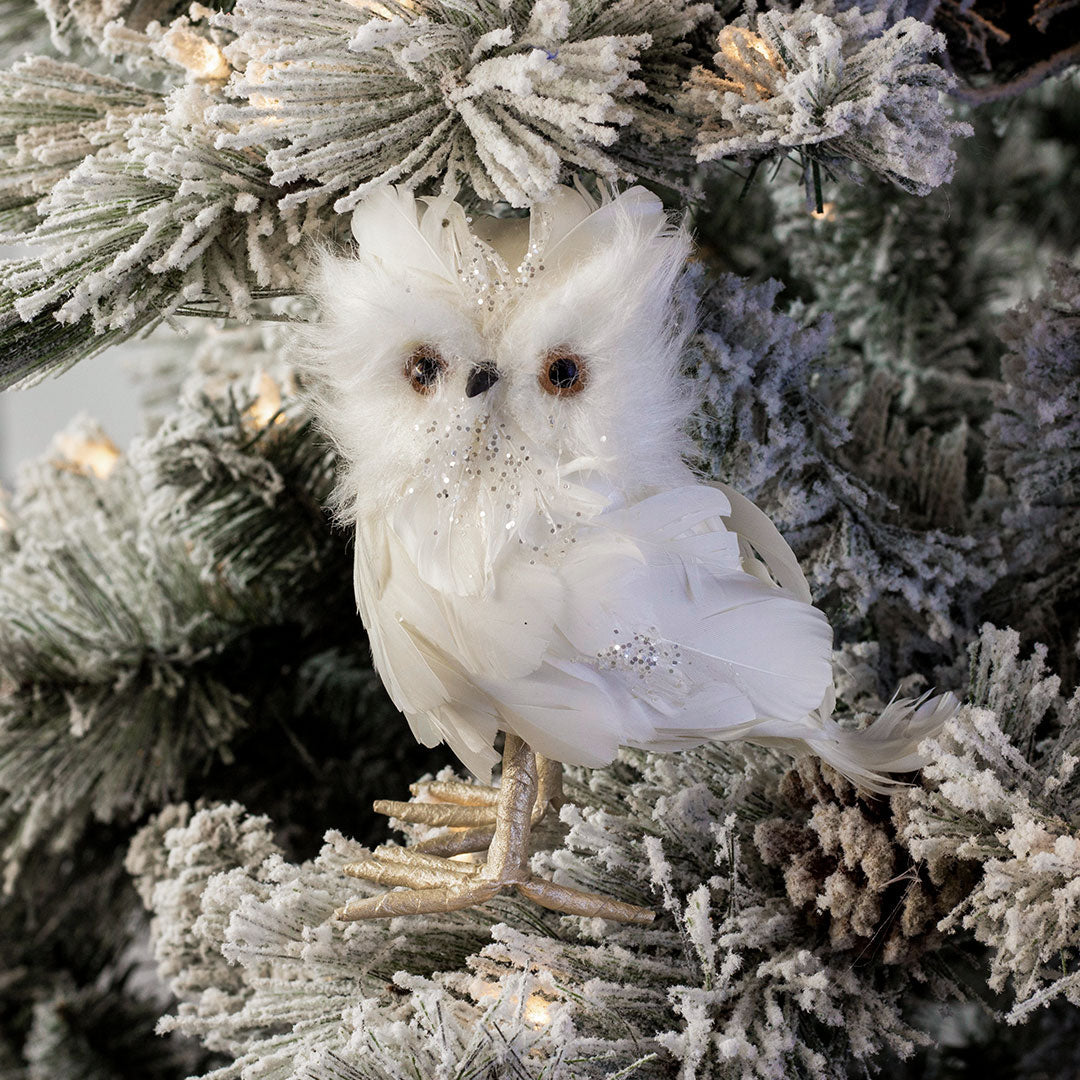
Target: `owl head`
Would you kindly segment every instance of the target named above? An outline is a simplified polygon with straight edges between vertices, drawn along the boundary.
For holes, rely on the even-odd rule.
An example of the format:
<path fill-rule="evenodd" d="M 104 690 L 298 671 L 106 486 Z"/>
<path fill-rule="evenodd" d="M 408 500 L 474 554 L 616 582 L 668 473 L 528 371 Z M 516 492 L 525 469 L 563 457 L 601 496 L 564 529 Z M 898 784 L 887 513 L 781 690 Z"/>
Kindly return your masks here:
<path fill-rule="evenodd" d="M 387 187 L 370 195 L 353 216 L 356 257 L 323 256 L 314 288 L 322 311 L 306 353 L 320 415 L 345 460 L 337 506 L 344 517 L 385 513 L 407 498 L 413 514 L 440 513 L 461 524 L 469 515 L 518 538 L 534 517 L 550 530 L 554 518 L 685 478 L 683 427 L 692 403 L 678 367 L 691 313 L 677 288 L 691 243 L 684 228 L 671 226 L 658 198 L 640 186 L 598 203 L 580 189 L 563 187 L 525 218 L 470 217 L 449 197 L 418 199 L 409 191 Z"/>

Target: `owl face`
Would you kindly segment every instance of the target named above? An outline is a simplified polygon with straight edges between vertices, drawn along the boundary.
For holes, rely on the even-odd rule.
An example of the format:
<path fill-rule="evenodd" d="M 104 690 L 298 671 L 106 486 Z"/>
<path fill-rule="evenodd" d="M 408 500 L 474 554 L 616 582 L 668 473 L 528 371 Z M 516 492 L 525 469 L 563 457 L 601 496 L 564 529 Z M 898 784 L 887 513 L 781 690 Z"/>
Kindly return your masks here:
<path fill-rule="evenodd" d="M 368 198 L 353 219 L 360 254 L 354 259 L 324 258 L 318 290 L 323 315 L 307 353 L 317 386 L 318 408 L 346 463 L 339 491 L 340 509 L 346 515 L 388 513 L 407 501 L 413 514 L 453 519 L 446 524 L 531 541 L 535 531 L 552 532 L 563 516 L 574 517 L 642 489 L 685 480 L 683 424 L 691 403 L 677 370 L 689 316 L 676 288 L 690 244 L 684 230 L 670 230 L 658 198 L 637 187 L 598 207 L 584 195 L 566 187 L 527 219 L 470 221 L 450 199 L 423 201 L 389 187 Z"/>

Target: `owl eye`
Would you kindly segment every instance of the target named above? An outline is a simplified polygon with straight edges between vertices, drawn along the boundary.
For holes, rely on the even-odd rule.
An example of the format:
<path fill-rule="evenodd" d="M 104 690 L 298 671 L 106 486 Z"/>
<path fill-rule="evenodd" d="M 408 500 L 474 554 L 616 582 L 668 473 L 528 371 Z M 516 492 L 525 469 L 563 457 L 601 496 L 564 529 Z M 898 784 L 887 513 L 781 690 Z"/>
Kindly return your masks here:
<path fill-rule="evenodd" d="M 587 366 L 583 357 L 566 348 L 559 347 L 550 351 L 544 357 L 538 377 L 539 384 L 544 391 L 555 396 L 572 396 L 584 389 L 587 382 Z"/>
<path fill-rule="evenodd" d="M 422 345 L 415 348 L 407 359 L 405 366 L 405 374 L 416 393 L 425 395 L 433 393 L 441 376 L 447 365 L 437 348 L 430 345 Z"/>

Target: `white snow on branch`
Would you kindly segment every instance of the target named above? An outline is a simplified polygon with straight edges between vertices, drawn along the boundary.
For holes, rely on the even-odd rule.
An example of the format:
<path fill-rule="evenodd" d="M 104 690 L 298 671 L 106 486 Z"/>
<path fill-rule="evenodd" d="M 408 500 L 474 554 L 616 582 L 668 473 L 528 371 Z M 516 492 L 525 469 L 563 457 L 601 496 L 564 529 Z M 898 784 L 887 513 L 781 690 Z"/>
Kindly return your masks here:
<path fill-rule="evenodd" d="M 839 12 L 831 2 L 808 3 L 791 12 L 777 10 L 735 20 L 720 32 L 714 72 L 700 67 L 693 70 L 686 105 L 703 121 L 695 146 L 699 162 L 734 157 L 747 162 L 795 150 L 840 170 L 847 161 L 855 162 L 911 192 L 923 195 L 951 178 L 955 156 L 949 140 L 972 132 L 970 126 L 953 120 L 942 94 L 954 83 L 950 74 L 929 59 L 945 45 L 941 33 L 915 18 L 906 18 L 886 28 L 886 12 L 862 13 L 856 5 Z"/>
<path fill-rule="evenodd" d="M 71 323 L 89 314 L 97 331 L 131 326 L 152 309 L 159 318 L 188 302 L 212 296 L 237 318 L 248 317 L 254 289 L 296 289 L 300 283 L 296 248 L 307 226 L 302 214 L 281 209 L 259 153 L 215 149 L 204 116 L 211 97 L 196 83 L 175 90 L 166 100 L 165 114 L 135 115 L 120 143 L 82 161 L 37 207 L 44 220 L 24 239 L 38 258 L 14 269 L 5 284 L 20 295 L 14 306 L 24 320 L 54 305 L 58 320 Z"/>
<path fill-rule="evenodd" d="M 1059 695 L 1060 680 L 1045 669 L 1046 648 L 1037 645 L 1033 656 L 1020 660 L 1020 634 L 986 625 L 973 651 L 973 703 L 964 707 L 926 748 L 933 764 L 925 770 L 931 790 L 914 790 L 915 803 L 906 832 L 912 854 L 925 859 L 932 876 L 947 873 L 958 859 L 981 864 L 981 879 L 968 897 L 940 924 L 943 929 L 966 929 L 989 948 L 989 986 L 993 991 L 1008 991 L 1013 1003 L 1006 1019 L 1017 1024 L 1058 996 L 1080 1006 L 1080 839 L 1076 838 L 1080 815 L 1080 690 L 1067 699 Z"/>
<path fill-rule="evenodd" d="M 274 183 L 289 186 L 284 205 L 333 197 L 335 211 L 347 213 L 372 186 L 391 182 L 413 187 L 444 177 L 451 188 L 466 179 L 478 196 L 523 207 L 549 193 L 567 165 L 590 170 L 610 180 L 634 177 L 641 142 L 660 142 L 682 123 L 672 107 L 679 83 L 690 71 L 681 39 L 711 13 L 711 6 L 679 0 L 626 0 L 606 5 L 570 0 L 515 0 L 497 5 L 473 0 L 453 4 L 427 0 L 353 5 L 342 0 L 241 0 L 232 13 L 218 15 L 215 22 L 239 35 L 227 52 L 240 71 L 227 88 L 241 103 L 219 106 L 214 117 L 238 130 L 220 135 L 219 146 L 266 145 Z M 635 146 L 620 145 L 624 128 Z"/>

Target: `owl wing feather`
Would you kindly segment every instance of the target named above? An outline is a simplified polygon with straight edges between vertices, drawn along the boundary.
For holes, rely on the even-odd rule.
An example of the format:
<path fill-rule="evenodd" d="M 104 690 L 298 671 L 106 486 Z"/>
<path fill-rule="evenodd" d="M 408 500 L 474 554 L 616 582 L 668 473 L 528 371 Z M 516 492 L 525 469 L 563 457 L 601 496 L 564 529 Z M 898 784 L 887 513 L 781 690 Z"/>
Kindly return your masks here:
<path fill-rule="evenodd" d="M 800 724 L 821 703 L 831 682 L 831 629 L 824 615 L 792 591 L 745 571 L 738 534 L 726 527 L 733 507 L 725 493 L 706 485 L 690 484 L 646 498 L 626 509 L 601 516 L 597 526 L 611 534 L 594 552 L 588 541 L 575 546 L 573 562 L 565 566 L 572 603 L 560 628 L 582 657 L 608 658 L 610 674 L 630 684 L 632 693 L 656 709 L 655 732 L 648 745 L 662 745 L 672 738 L 723 738 L 729 729 L 745 735 L 747 725 L 763 720 Z M 674 722 L 666 717 L 672 701 L 683 702 Z M 613 537 L 626 549 L 620 560 L 611 553 Z M 585 593 L 588 581 L 595 583 L 592 594 Z"/>
<path fill-rule="evenodd" d="M 767 569 L 779 584 L 793 596 L 806 603 L 812 603 L 812 596 L 805 576 L 792 550 L 770 518 L 749 499 L 724 483 L 713 481 L 709 484 L 724 494 L 729 503 L 730 508 L 724 519 L 728 528 L 737 534 L 744 551 L 743 568 L 757 574 L 757 569 L 750 561 L 754 551 L 763 558 Z"/>

